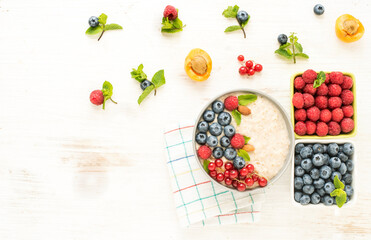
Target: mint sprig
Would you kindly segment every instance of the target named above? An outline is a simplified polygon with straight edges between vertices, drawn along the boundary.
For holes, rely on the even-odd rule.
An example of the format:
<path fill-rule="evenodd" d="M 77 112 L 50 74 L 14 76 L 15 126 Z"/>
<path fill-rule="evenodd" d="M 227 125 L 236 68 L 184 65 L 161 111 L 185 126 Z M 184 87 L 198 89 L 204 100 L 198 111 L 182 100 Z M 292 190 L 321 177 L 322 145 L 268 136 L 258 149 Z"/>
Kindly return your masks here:
<path fill-rule="evenodd" d="M 314 81 L 313 88 L 318 88 L 320 86 L 325 82 L 326 78 L 326 74 L 322 71 L 320 71 L 317 75 L 317 79 Z"/>
<path fill-rule="evenodd" d="M 280 46 L 279 49 L 276 50 L 275 53 L 287 59 L 293 59 L 294 63 L 296 63 L 296 57 L 300 57 L 308 59 L 309 57 L 307 54 L 303 53 L 303 49 L 302 45 L 298 42 L 298 40 L 297 36 L 294 35 L 297 33 L 291 33 L 291 34 L 289 37 L 290 42 L 287 43 Z"/>
<path fill-rule="evenodd" d="M 107 100 L 111 100 L 113 103 L 117 104 L 117 102 L 116 102 L 111 98 L 113 93 L 113 87 L 111 83 L 107 81 L 106 80 L 103 84 L 102 88 L 102 92 L 104 97 L 103 103 L 103 107 L 101 108 L 105 109 L 105 104 Z"/>
<path fill-rule="evenodd" d="M 248 143 L 251 138 L 246 136 L 243 136 L 245 140 L 245 145 Z"/>
<path fill-rule="evenodd" d="M 237 151 L 237 155 L 243 158 L 246 162 L 250 161 L 250 157 L 248 153 L 246 153 L 248 152 L 242 149 L 240 149 Z"/>
<path fill-rule="evenodd" d="M 239 25 L 235 25 L 227 27 L 224 31 L 225 32 L 231 32 L 242 29 L 244 36 L 244 38 L 246 38 L 246 34 L 244 28 L 247 24 L 250 18 L 250 15 L 248 15 L 247 21 L 243 23 L 240 23 L 237 19 L 237 15 L 239 8 L 240 7 L 236 5 L 234 6 L 228 6 L 228 8 L 223 11 L 222 15 L 227 18 L 235 18 L 237 21 Z"/>
<path fill-rule="evenodd" d="M 141 83 L 143 81 L 147 79 L 147 75 L 143 72 L 143 66 L 144 68 L 143 64 L 140 64 L 137 69 L 133 68 L 131 73 L 131 77 L 135 79 L 136 80 Z"/>
<path fill-rule="evenodd" d="M 240 105 L 244 106 L 249 104 L 257 100 L 257 95 L 253 94 L 246 94 L 244 95 L 239 95 L 238 97 L 238 101 L 239 105 Z M 237 125 L 240 125 L 241 121 L 241 116 L 242 114 L 236 109 L 231 112 L 231 113 L 236 122 Z"/>
<path fill-rule="evenodd" d="M 162 20 L 162 25 L 161 32 L 171 33 L 175 33 L 178 32 L 183 31 L 183 28 L 187 25 L 183 25 L 182 21 L 181 21 L 178 16 L 177 18 L 173 20 L 169 20 L 168 18 L 163 17 Z M 178 9 L 177 10 L 179 13 Z"/>
<path fill-rule="evenodd" d="M 121 28 L 123 27 L 118 24 L 112 23 L 114 24 L 106 24 L 108 16 L 106 14 L 102 13 L 99 17 L 99 25 L 96 27 L 89 27 L 86 31 L 85 33 L 88 35 L 95 35 L 99 33 L 101 33 L 98 39 L 98 41 L 100 40 L 103 35 L 105 31 L 112 30 L 123 29 Z"/>
<path fill-rule="evenodd" d="M 344 190 L 344 185 L 340 180 L 337 175 L 335 175 L 334 182 L 335 190 L 330 193 L 331 198 L 332 197 L 336 196 L 336 198 L 335 198 L 337 206 L 340 208 L 344 205 L 347 199 L 347 195 L 345 191 Z"/>

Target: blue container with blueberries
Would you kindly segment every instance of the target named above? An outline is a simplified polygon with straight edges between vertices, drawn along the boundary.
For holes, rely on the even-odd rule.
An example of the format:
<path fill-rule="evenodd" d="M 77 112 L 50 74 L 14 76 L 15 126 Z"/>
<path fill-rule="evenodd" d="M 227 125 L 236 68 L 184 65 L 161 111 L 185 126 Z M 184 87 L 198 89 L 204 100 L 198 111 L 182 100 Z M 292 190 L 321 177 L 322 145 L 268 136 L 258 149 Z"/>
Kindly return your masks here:
<path fill-rule="evenodd" d="M 344 207 L 348 207 L 354 203 L 356 199 L 355 176 L 355 163 L 356 161 L 355 146 L 353 141 L 339 140 L 318 140 L 308 139 L 306 140 L 297 140 L 295 143 L 295 148 L 292 165 L 292 175 L 291 192 L 294 205 L 299 206 L 313 206 L 317 207 L 320 206 L 327 207 L 332 206 L 338 208 L 338 206 Z M 342 195 L 334 195 L 340 191 L 333 191 L 338 188 L 342 188 Z"/>

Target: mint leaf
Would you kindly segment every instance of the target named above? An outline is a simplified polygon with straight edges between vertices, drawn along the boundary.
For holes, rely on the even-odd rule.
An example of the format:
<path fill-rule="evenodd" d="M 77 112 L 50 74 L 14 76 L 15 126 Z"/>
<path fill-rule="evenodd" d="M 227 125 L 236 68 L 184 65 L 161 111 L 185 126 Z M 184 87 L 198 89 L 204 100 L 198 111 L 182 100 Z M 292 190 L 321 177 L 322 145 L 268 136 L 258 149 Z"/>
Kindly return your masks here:
<path fill-rule="evenodd" d="M 228 8 L 223 11 L 222 15 L 226 17 L 227 18 L 235 18 L 237 15 L 237 11 L 238 13 L 239 8 L 236 4 L 235 6 L 231 7 L 233 6 L 228 6 Z"/>
<path fill-rule="evenodd" d="M 342 192 L 339 197 L 338 195 L 335 199 L 338 207 L 341 208 L 345 203 L 347 199 L 347 195 L 345 191 L 341 190 Z"/>
<path fill-rule="evenodd" d="M 161 32 L 170 33 L 174 33 L 182 31 L 184 29 L 162 29 Z"/>
<path fill-rule="evenodd" d="M 100 24 L 105 25 L 107 20 L 107 15 L 103 13 L 99 16 L 98 20 L 99 18 L 99 23 L 102 23 Z"/>
<path fill-rule="evenodd" d="M 280 49 L 284 49 L 292 45 L 289 43 L 287 43 L 282 45 L 278 48 Z"/>
<path fill-rule="evenodd" d="M 104 30 L 108 31 L 106 30 L 112 30 L 123 29 L 122 26 L 118 25 L 120 24 L 116 24 L 112 23 L 114 24 L 108 24 L 104 26 Z"/>
<path fill-rule="evenodd" d="M 234 26 L 230 26 L 225 29 L 224 32 L 230 32 L 235 31 L 241 29 L 241 26 L 237 25 L 232 25 Z"/>
<path fill-rule="evenodd" d="M 246 136 L 243 136 L 245 140 L 245 146 L 251 138 Z"/>
<path fill-rule="evenodd" d="M 326 79 L 326 74 L 322 71 L 320 71 L 317 76 L 317 79 L 314 81 L 313 88 L 317 88 L 318 87 L 324 83 Z"/>
<path fill-rule="evenodd" d="M 174 20 L 169 20 L 168 18 L 164 18 L 163 16 L 162 21 L 162 25 L 161 32 L 172 33 L 178 32 L 182 31 L 185 26 L 179 18 L 177 18 Z"/>
<path fill-rule="evenodd" d="M 203 167 L 206 172 L 209 173 L 208 164 L 209 166 L 210 160 L 207 159 L 203 161 Z"/>
<path fill-rule="evenodd" d="M 288 59 L 291 59 L 292 58 L 292 54 L 285 49 L 278 49 L 274 52 L 278 54 L 279 54 L 279 55 L 284 57 Z"/>
<path fill-rule="evenodd" d="M 341 189 L 336 189 L 334 190 L 330 193 L 331 198 L 332 197 L 337 196 L 340 196 L 342 194 L 343 190 Z"/>
<path fill-rule="evenodd" d="M 254 94 L 248 94 L 244 95 L 239 95 L 238 98 L 239 105 L 243 105 L 243 106 L 251 103 L 257 100 L 257 96 Z"/>
<path fill-rule="evenodd" d="M 155 89 L 155 86 L 153 85 L 151 85 L 147 87 L 143 92 L 138 99 L 138 104 L 142 104 L 140 103 L 149 95 L 151 91 Z"/>
<path fill-rule="evenodd" d="M 166 83 L 164 74 L 164 70 L 158 70 L 160 71 L 156 72 L 152 78 L 152 82 L 155 86 L 157 88 L 165 84 Z"/>
<path fill-rule="evenodd" d="M 344 185 L 340 180 L 336 174 L 334 180 L 334 185 L 336 189 L 340 189 L 342 190 L 344 189 Z"/>
<path fill-rule="evenodd" d="M 98 26 L 96 27 L 89 27 L 86 31 L 85 33 L 88 35 L 94 35 L 102 32 L 103 30 L 102 26 Z"/>
<path fill-rule="evenodd" d="M 294 43 L 295 48 L 300 52 L 298 53 L 302 53 L 303 52 L 303 48 L 301 44 L 297 42 Z"/>
<path fill-rule="evenodd" d="M 237 110 L 233 110 L 231 113 L 236 122 L 237 125 L 240 125 L 241 121 L 241 113 Z"/>
<path fill-rule="evenodd" d="M 247 162 L 250 161 L 250 157 L 248 153 L 244 150 L 243 149 L 239 149 L 237 153 L 237 155 L 243 158 L 245 158 L 243 159 Z"/>
<path fill-rule="evenodd" d="M 141 82 L 147 79 L 147 75 L 143 72 L 143 64 L 140 64 L 138 67 L 138 69 L 134 69 L 133 67 L 133 71 L 131 73 L 131 77 L 138 81 L 139 82 Z"/>
<path fill-rule="evenodd" d="M 102 90 L 104 97 L 106 97 L 110 98 L 112 96 L 113 92 L 113 87 L 111 83 L 107 81 L 106 80 L 103 84 Z"/>
<path fill-rule="evenodd" d="M 173 19 L 173 25 L 174 27 L 179 29 L 183 27 L 183 25 L 182 21 L 178 18 L 177 17 L 174 21 Z"/>
<path fill-rule="evenodd" d="M 309 57 L 307 54 L 303 53 L 295 53 L 295 57 L 296 56 L 302 57 L 308 59 Z"/>

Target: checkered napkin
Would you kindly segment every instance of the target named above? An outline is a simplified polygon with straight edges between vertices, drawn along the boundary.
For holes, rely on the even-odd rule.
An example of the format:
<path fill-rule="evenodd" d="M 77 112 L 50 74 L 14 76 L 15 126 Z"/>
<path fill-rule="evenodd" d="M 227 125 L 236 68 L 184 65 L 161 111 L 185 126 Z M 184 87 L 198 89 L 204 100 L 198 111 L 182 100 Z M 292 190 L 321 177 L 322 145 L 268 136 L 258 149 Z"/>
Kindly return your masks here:
<path fill-rule="evenodd" d="M 259 192 L 254 194 L 228 191 L 227 189 L 211 181 L 206 175 L 200 167 L 194 154 L 192 144 L 193 124 L 181 124 L 170 127 L 164 131 L 166 158 L 166 162 L 170 175 L 176 210 L 182 226 L 192 226 L 219 225 L 223 224 L 255 222 L 259 220 L 261 205 L 265 198 L 265 193 L 263 189 Z"/>

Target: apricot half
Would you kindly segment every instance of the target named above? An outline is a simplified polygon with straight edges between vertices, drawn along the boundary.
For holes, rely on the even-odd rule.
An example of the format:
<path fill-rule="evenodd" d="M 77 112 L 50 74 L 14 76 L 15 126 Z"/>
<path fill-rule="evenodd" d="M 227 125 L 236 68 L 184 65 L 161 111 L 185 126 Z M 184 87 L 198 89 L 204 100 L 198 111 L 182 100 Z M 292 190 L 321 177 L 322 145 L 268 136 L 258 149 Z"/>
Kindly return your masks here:
<path fill-rule="evenodd" d="M 335 28 L 336 34 L 339 39 L 345 42 L 353 42 L 358 40 L 363 36 L 364 32 L 364 28 L 361 22 L 360 21 L 349 14 L 344 14 L 339 17 L 336 21 Z"/>
<path fill-rule="evenodd" d="M 212 61 L 208 53 L 201 49 L 197 48 L 196 49 L 192 49 L 185 59 L 185 70 L 188 76 L 192 79 L 196 81 L 204 81 L 208 79 L 210 75 L 212 68 Z"/>

